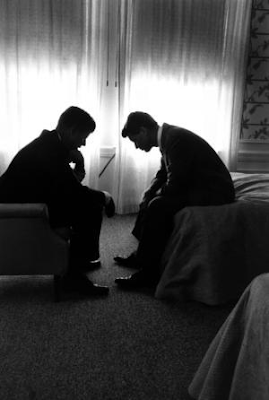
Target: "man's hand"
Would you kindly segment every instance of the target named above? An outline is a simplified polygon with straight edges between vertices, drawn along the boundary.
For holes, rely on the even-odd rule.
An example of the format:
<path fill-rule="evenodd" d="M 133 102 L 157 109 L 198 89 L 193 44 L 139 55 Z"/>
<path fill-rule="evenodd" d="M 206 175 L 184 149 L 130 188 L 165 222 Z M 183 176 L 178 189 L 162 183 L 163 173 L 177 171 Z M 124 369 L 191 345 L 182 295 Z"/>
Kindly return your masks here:
<path fill-rule="evenodd" d="M 139 208 L 142 209 L 146 208 L 148 203 L 149 202 L 151 197 L 150 194 L 150 190 L 149 192 L 148 190 L 143 193 L 139 204 Z"/>
<path fill-rule="evenodd" d="M 105 212 L 107 216 L 108 217 L 110 218 L 114 216 L 115 212 L 115 205 L 112 197 L 109 192 L 104 191 L 103 192 L 105 195 Z"/>
<path fill-rule="evenodd" d="M 75 176 L 78 180 L 80 182 L 84 179 L 85 175 L 84 160 L 82 153 L 77 149 L 75 149 L 70 151 L 70 162 L 74 163 L 75 165 L 73 172 Z"/>
<path fill-rule="evenodd" d="M 146 209 L 147 208 L 149 203 L 152 199 L 158 195 L 158 192 L 154 191 L 152 191 L 148 190 L 144 192 L 140 203 L 139 206 L 140 210 Z"/>
<path fill-rule="evenodd" d="M 70 154 L 70 162 L 73 162 L 77 167 L 77 165 L 85 167 L 84 166 L 84 159 L 82 153 L 77 149 L 73 149 L 75 150 L 71 150 L 69 154 Z"/>
<path fill-rule="evenodd" d="M 86 174 L 84 169 L 78 169 L 76 166 L 73 170 L 73 173 L 76 178 L 79 182 L 82 182 L 85 177 Z"/>

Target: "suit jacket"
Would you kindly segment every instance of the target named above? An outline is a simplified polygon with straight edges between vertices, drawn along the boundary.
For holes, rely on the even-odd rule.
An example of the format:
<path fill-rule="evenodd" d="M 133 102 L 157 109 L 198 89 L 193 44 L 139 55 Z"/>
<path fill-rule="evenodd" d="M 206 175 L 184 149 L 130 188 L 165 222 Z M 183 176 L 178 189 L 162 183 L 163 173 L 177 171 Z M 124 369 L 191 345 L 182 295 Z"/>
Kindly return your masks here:
<path fill-rule="evenodd" d="M 175 198 L 185 196 L 188 205 L 205 205 L 229 203 L 233 201 L 235 196 L 233 183 L 230 174 L 225 165 L 211 146 L 203 139 L 192 132 L 185 129 L 170 125 L 164 123 L 161 141 L 161 151 L 162 155 L 161 162 L 161 166 L 152 183 L 150 189 L 153 192 L 159 189 L 162 196 L 173 197 Z"/>
<path fill-rule="evenodd" d="M 0 201 L 8 203 L 14 202 L 29 203 L 39 202 L 46 203 L 48 206 L 51 221 L 69 222 L 72 215 L 72 211 L 86 202 L 90 205 L 92 200 L 101 204 L 105 204 L 105 197 L 104 193 L 84 186 L 75 178 L 73 171 L 69 164 L 70 160 L 69 151 L 64 147 L 55 131 L 48 131 L 44 130 L 40 136 L 31 142 L 18 152 L 3 175 L 0 178 Z"/>

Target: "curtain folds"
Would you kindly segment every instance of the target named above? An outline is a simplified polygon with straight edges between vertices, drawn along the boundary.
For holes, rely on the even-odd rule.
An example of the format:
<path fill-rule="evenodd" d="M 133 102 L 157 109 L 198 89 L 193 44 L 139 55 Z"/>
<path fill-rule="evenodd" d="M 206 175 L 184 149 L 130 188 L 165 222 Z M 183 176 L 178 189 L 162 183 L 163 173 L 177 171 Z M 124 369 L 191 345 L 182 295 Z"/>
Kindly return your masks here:
<path fill-rule="evenodd" d="M 2 172 L 18 150 L 37 136 L 44 128 L 53 130 L 61 113 L 72 104 L 85 109 L 93 116 L 97 123 L 97 129 L 88 140 L 88 144 L 83 151 L 87 168 L 86 183 L 90 183 L 92 187 L 97 187 L 98 181 L 99 148 L 98 143 L 98 122 L 100 118 L 100 103 L 101 93 L 100 84 L 106 61 L 106 36 L 104 19 L 105 11 L 105 0 L 94 1 L 76 0 L 0 0 L 0 94 L 1 98 L 0 117 L 1 122 L 0 143 L 0 171 Z"/>
<path fill-rule="evenodd" d="M 122 2 L 120 24 L 121 28 L 120 79 L 120 91 L 119 106 L 120 126 L 123 126 L 129 112 L 138 110 L 150 113 L 159 123 L 168 122 L 192 130 L 207 140 L 220 155 L 229 168 L 234 169 L 239 132 L 244 81 L 245 53 L 251 4 L 251 0 L 242 0 L 238 1 L 228 0 L 211 1 L 205 0 L 131 0 Z M 143 154 L 125 139 L 119 138 L 118 149 L 118 186 L 117 190 L 118 210 L 123 213 L 137 211 L 140 196 L 152 177 L 159 164 L 159 153 Z"/>
<path fill-rule="evenodd" d="M 100 141 L 104 147 L 116 147 L 116 155 L 113 193 L 119 213 L 137 212 L 141 195 L 159 167 L 160 155 L 158 149 L 153 149 L 148 155 L 134 148 L 133 144 L 119 135 L 129 113 L 138 110 L 150 113 L 160 124 L 164 122 L 175 124 L 192 130 L 206 139 L 219 153 L 230 169 L 235 169 L 243 93 L 244 69 L 249 27 L 251 0 L 20 0 L 0 0 L 0 118 L 1 122 L 0 139 L 0 174 L 4 170 L 17 151 L 34 138 L 44 129 L 54 129 L 61 112 L 70 105 L 76 105 L 88 111 L 97 122 L 97 129 L 90 137 L 84 152 L 87 171 L 85 183 L 98 189 L 99 155 Z"/>

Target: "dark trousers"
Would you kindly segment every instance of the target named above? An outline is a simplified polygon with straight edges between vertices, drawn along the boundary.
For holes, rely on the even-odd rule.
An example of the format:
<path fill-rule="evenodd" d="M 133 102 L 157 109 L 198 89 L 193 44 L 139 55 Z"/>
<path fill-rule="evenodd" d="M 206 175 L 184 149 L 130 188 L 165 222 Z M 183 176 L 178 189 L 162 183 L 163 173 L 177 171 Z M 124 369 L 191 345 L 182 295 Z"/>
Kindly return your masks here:
<path fill-rule="evenodd" d="M 186 198 L 169 199 L 159 196 L 151 200 L 146 208 L 140 210 L 138 214 L 135 226 L 132 232 L 139 242 L 136 254 L 137 263 L 140 268 L 151 276 L 152 280 L 158 280 L 160 276 L 160 260 L 169 237 L 171 234 L 173 227 L 173 218 L 176 212 L 185 207 L 186 202 Z"/>
<path fill-rule="evenodd" d="M 71 228 L 70 241 L 70 269 L 74 270 L 79 268 L 79 266 L 86 262 L 92 261 L 98 259 L 100 255 L 99 250 L 99 242 L 103 216 L 103 204 L 100 203 L 89 194 L 80 199 L 76 203 L 70 204 L 63 204 L 58 210 L 54 207 L 52 212 L 49 211 L 51 223 L 52 227 L 58 227 L 67 226 Z"/>
<path fill-rule="evenodd" d="M 70 252 L 70 260 L 71 264 L 75 264 L 76 262 L 81 263 L 98 259 L 100 255 L 99 250 L 99 242 L 102 223 L 103 215 L 103 207 L 98 204 L 91 204 L 91 205 L 82 210 L 81 208 L 77 209 L 75 214 L 71 225 Z"/>

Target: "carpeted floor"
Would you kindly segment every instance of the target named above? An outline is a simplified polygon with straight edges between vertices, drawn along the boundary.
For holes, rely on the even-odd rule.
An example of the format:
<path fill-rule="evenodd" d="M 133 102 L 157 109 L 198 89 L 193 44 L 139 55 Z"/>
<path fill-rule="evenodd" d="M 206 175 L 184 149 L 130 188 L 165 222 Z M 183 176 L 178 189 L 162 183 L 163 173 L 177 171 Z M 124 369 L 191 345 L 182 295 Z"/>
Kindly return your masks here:
<path fill-rule="evenodd" d="M 210 307 L 197 303 L 187 303 L 183 304 L 157 300 L 150 293 L 123 292 L 117 288 L 114 282 L 115 277 L 128 274 L 133 271 L 117 267 L 113 262 L 113 256 L 117 254 L 128 255 L 136 246 L 136 242 L 130 233 L 134 220 L 133 216 L 117 216 L 112 219 L 105 219 L 102 230 L 101 241 L 102 267 L 90 274 L 92 280 L 111 286 L 109 297 L 94 299 L 65 297 L 60 303 L 53 303 L 52 277 L 0 277 L 0 400 L 7 400 L 70 400 L 188 400 L 187 388 L 205 352 L 218 329 L 233 306 Z"/>

